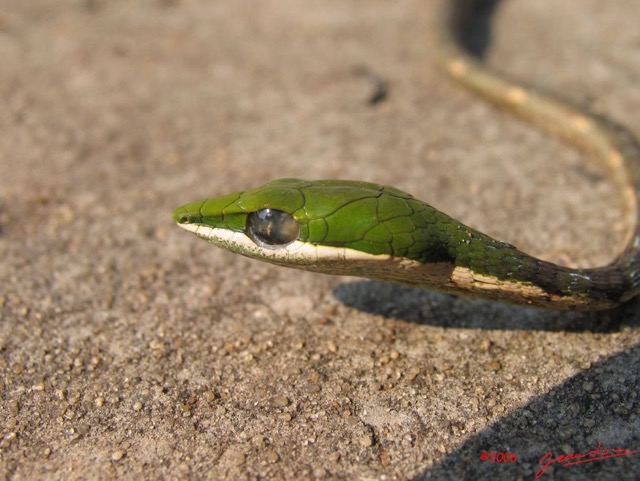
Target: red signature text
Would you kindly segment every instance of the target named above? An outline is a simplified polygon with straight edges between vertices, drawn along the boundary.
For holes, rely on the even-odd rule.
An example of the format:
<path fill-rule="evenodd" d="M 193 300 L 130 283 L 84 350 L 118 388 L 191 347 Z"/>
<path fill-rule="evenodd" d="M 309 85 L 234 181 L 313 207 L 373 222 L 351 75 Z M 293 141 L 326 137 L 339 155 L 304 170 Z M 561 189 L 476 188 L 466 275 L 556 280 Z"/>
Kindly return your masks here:
<path fill-rule="evenodd" d="M 553 453 L 549 452 L 542 456 L 538 464 L 542 467 L 536 472 L 535 479 L 539 478 L 543 476 L 549 466 L 556 464 L 565 467 L 612 458 L 636 454 L 639 451 L 631 451 L 627 448 L 619 448 L 607 449 L 602 447 L 601 441 L 596 449 L 583 453 L 577 453 L 562 455 L 554 457 Z"/>
<path fill-rule="evenodd" d="M 515 462 L 517 461 L 517 457 L 516 453 L 506 452 L 491 452 L 483 451 L 480 455 L 480 460 L 495 463 L 504 463 Z"/>

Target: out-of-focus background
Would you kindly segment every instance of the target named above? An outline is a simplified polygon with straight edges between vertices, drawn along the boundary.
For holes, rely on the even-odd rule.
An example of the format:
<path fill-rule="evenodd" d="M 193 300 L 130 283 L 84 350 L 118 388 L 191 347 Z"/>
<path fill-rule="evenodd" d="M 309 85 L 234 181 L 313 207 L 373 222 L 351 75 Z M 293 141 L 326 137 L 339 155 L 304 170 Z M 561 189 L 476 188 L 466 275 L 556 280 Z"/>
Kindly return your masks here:
<path fill-rule="evenodd" d="M 435 68 L 433 35 L 438 26 L 435 2 L 411 0 L 143 0 L 3 0 L 0 11 L 0 479 L 477 479 L 533 479 L 543 455 L 587 452 L 598 447 L 640 449 L 639 393 L 640 339 L 637 303 L 608 314 L 557 313 L 517 308 L 359 280 L 314 275 L 247 260 L 208 245 L 171 224 L 171 210 L 180 204 L 253 186 L 280 177 L 360 179 L 399 186 L 469 224 L 545 258 L 571 265 L 601 265 L 618 251 L 624 232 L 622 207 L 604 172 L 576 151 L 491 108 L 455 85 Z M 524 0 L 503 3 L 497 12 L 489 62 L 502 71 L 611 116 L 640 133 L 640 4 L 635 0 Z M 542 479 L 636 479 L 638 454 L 568 467 L 550 466 Z M 364 68 L 389 82 L 389 97 L 373 107 L 367 103 L 372 83 L 353 72 Z M 480 458 L 483 452 L 515 452 L 516 462 L 495 464 Z"/>

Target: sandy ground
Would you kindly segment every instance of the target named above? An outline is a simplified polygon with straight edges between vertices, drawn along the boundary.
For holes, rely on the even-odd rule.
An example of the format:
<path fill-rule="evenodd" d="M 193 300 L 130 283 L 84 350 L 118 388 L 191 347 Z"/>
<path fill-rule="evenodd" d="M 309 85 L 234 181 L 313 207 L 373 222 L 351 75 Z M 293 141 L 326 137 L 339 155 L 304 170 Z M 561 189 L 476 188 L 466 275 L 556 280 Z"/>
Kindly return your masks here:
<path fill-rule="evenodd" d="M 605 263 L 619 248 L 624 229 L 620 202 L 603 172 L 580 154 L 483 104 L 445 78 L 433 65 L 434 2 L 411 0 L 145 0 L 2 0 L 0 12 L 0 479 L 477 479 L 534 479 L 542 456 L 618 448 L 640 450 L 640 330 L 638 302 L 606 314 L 557 313 L 517 308 L 358 280 L 314 275 L 246 260 L 214 248 L 172 225 L 171 209 L 186 202 L 254 186 L 278 177 L 351 178 L 394 184 L 478 228 L 553 261 L 579 266 Z M 505 3 L 496 18 L 496 37 L 489 61 L 512 75 L 598 109 L 640 132 L 640 3 L 636 0 L 522 0 Z M 550 465 L 542 479 L 633 479 L 640 469 L 638 454 L 567 467 Z M 362 65 L 390 81 L 390 98 L 374 107 L 366 103 L 371 85 L 352 71 Z M 515 452 L 517 460 L 500 464 L 481 459 L 483 452 Z"/>

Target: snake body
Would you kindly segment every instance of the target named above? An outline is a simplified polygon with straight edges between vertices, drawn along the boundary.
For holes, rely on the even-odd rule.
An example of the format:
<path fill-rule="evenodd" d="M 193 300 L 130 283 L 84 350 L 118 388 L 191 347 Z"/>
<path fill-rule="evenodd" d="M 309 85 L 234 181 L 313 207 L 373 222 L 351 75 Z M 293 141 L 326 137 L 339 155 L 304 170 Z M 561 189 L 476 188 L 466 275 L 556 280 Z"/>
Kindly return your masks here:
<path fill-rule="evenodd" d="M 466 20 L 460 5 L 473 5 L 477 0 L 464 1 L 447 1 L 445 26 L 438 39 L 440 64 L 454 79 L 492 103 L 579 148 L 604 165 L 626 203 L 630 226 L 624 250 L 606 266 L 582 269 L 561 266 L 528 255 L 510 244 L 500 241 L 469 227 L 397 188 L 359 181 L 280 179 L 259 187 L 219 197 L 190 203 L 175 210 L 173 219 L 183 228 L 212 243 L 240 254 L 276 264 L 329 274 L 348 275 L 381 280 L 434 290 L 521 305 L 571 310 L 600 310 L 612 308 L 640 294 L 640 145 L 631 132 L 609 120 L 534 90 L 512 83 L 489 69 L 462 46 L 460 34 Z"/>

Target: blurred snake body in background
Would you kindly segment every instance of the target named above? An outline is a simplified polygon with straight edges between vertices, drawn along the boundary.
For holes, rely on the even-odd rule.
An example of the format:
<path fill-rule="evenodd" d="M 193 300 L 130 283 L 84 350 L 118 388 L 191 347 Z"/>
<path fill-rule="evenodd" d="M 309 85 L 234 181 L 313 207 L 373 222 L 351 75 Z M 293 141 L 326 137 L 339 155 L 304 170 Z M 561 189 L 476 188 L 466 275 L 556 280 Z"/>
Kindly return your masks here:
<path fill-rule="evenodd" d="M 534 90 L 512 83 L 489 69 L 464 46 L 464 30 L 470 15 L 488 1 L 452 0 L 444 3 L 443 27 L 438 40 L 438 59 L 443 68 L 457 81 L 493 104 L 579 148 L 605 167 L 625 201 L 630 224 L 625 249 L 606 266 L 594 268 L 569 268 L 538 259 L 465 225 L 397 188 L 359 181 L 281 179 L 253 189 L 190 203 L 175 210 L 174 219 L 181 227 L 214 244 L 240 254 L 280 265 L 329 274 L 357 276 L 519 305 L 569 310 L 600 310 L 612 308 L 640 294 L 640 229 L 638 200 L 640 193 L 640 145 L 631 132 L 609 120 Z"/>

